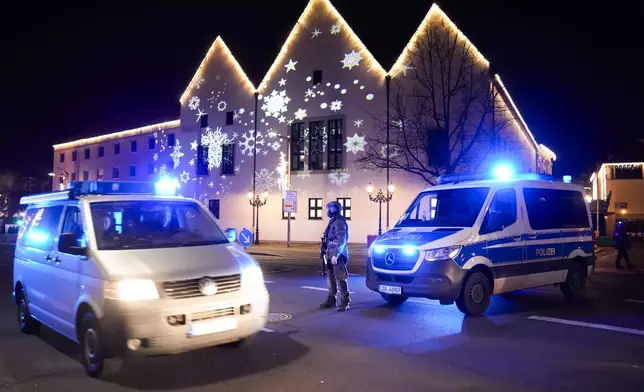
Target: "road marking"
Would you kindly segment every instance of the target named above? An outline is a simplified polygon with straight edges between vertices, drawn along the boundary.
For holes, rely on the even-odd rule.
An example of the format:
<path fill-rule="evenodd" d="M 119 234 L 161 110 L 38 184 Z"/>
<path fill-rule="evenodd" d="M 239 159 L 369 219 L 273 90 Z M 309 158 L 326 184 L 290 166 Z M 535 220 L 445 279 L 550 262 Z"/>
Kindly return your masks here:
<path fill-rule="evenodd" d="M 628 302 L 644 304 L 644 300 L 628 299 L 627 299 L 623 301 Z"/>
<path fill-rule="evenodd" d="M 562 319 L 548 317 L 536 316 L 529 316 L 528 319 L 544 321 L 563 324 L 577 326 L 599 329 L 607 330 L 644 336 L 644 330 L 640 330 L 629 328 L 613 326 L 609 325 L 599 324 L 577 321 Z"/>
<path fill-rule="evenodd" d="M 270 333 L 273 332 L 274 332 L 274 330 L 267 328 L 261 328 L 261 331 Z"/>
<path fill-rule="evenodd" d="M 328 291 L 328 289 L 327 288 L 323 288 L 311 286 L 300 286 L 300 288 L 313 290 L 322 291 Z M 355 292 L 350 291 L 349 293 L 351 294 L 355 294 Z"/>

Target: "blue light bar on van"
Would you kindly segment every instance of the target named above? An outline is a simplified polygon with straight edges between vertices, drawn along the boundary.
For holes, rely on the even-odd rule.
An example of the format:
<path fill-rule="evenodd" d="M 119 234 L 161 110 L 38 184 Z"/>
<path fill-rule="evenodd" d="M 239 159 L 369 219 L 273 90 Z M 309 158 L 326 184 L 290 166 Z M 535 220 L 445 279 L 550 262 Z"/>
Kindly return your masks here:
<path fill-rule="evenodd" d="M 459 183 L 461 182 L 478 181 L 500 179 L 485 173 L 464 173 L 462 174 L 453 174 L 440 176 L 437 183 L 441 184 Z M 545 174 L 525 173 L 512 175 L 510 178 L 502 178 L 508 180 L 530 180 L 553 181 L 557 181 L 554 177 Z"/>
<path fill-rule="evenodd" d="M 79 181 L 75 182 L 72 182 L 70 192 L 71 196 L 76 196 L 94 194 L 98 195 L 139 194 L 155 194 L 155 188 L 153 183 L 143 182 L 129 182 L 107 181 Z"/>

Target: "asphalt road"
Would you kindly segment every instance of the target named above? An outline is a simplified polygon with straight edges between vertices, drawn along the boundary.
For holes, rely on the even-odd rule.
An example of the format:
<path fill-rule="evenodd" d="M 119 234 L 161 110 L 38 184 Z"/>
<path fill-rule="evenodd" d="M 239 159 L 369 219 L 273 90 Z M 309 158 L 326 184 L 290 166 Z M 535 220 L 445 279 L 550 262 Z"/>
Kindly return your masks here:
<path fill-rule="evenodd" d="M 263 264 L 271 297 L 271 311 L 292 314 L 291 320 L 269 323 L 253 345 L 241 349 L 212 348 L 175 356 L 127 359 L 119 373 L 106 380 L 95 380 L 87 377 L 78 361 L 77 346 L 49 330 L 43 329 L 38 337 L 18 333 L 11 295 L 11 253 L 0 247 L 0 391 L 65 391 L 172 390 L 247 391 L 420 391 L 435 390 L 512 391 L 535 390 L 595 391 L 641 391 L 644 384 L 644 283 L 642 276 L 599 274 L 591 282 L 588 301 L 580 305 L 568 305 L 555 287 L 523 291 L 507 297 L 495 297 L 486 318 L 466 318 L 453 306 L 441 306 L 436 301 L 412 300 L 397 308 L 387 307 L 377 294 L 366 289 L 363 276 L 353 274 L 349 279 L 354 301 L 350 312 L 321 311 L 316 308 L 324 298 L 324 280 L 310 267 L 297 267 L 295 261 L 289 261 L 290 269 L 279 268 L 269 262 Z"/>

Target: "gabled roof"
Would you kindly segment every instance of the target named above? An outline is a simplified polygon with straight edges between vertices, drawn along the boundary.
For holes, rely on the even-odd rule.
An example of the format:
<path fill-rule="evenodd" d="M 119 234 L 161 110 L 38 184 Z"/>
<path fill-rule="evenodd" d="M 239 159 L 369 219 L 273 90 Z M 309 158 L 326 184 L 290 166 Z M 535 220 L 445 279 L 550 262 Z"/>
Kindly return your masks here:
<path fill-rule="evenodd" d="M 230 62 L 238 73 L 241 79 L 252 94 L 257 90 L 246 74 L 241 66 L 237 61 L 228 47 L 220 36 L 217 37 L 209 49 L 193 77 L 180 98 L 180 103 L 184 104 L 186 99 L 193 87 L 194 83 L 202 77 L 203 70 L 210 60 L 219 48 L 223 54 Z"/>

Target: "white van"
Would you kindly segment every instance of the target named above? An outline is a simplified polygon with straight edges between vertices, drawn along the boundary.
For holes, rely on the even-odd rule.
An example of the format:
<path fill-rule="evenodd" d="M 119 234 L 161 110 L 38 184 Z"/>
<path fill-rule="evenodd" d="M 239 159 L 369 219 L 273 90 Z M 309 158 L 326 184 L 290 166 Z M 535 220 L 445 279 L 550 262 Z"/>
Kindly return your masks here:
<path fill-rule="evenodd" d="M 401 304 L 410 297 L 421 297 L 440 300 L 442 304 L 456 303 L 459 309 L 466 314 L 481 315 L 487 310 L 492 295 L 527 288 L 548 285 L 558 285 L 567 298 L 576 298 L 584 290 L 587 277 L 592 273 L 595 261 L 590 213 L 581 186 L 556 181 L 552 177 L 532 175 L 501 179 L 482 179 L 482 175 L 456 175 L 441 177 L 437 186 L 430 187 L 420 193 L 394 227 L 375 241 L 370 248 L 367 270 L 367 286 L 372 290 L 379 292 L 386 301 L 393 304 Z"/>
<path fill-rule="evenodd" d="M 26 197 L 21 200 L 27 207 L 16 245 L 14 265 L 14 294 L 20 330 L 26 333 L 37 332 L 40 322 L 81 344 L 83 365 L 92 377 L 102 373 L 105 359 L 129 354 L 148 355 L 177 353 L 214 345 L 246 342 L 265 326 L 269 305 L 269 298 L 260 267 L 238 244 L 232 243 L 208 210 L 195 200 L 179 197 L 155 195 L 155 183 L 100 182 L 75 182 L 70 190 Z"/>

